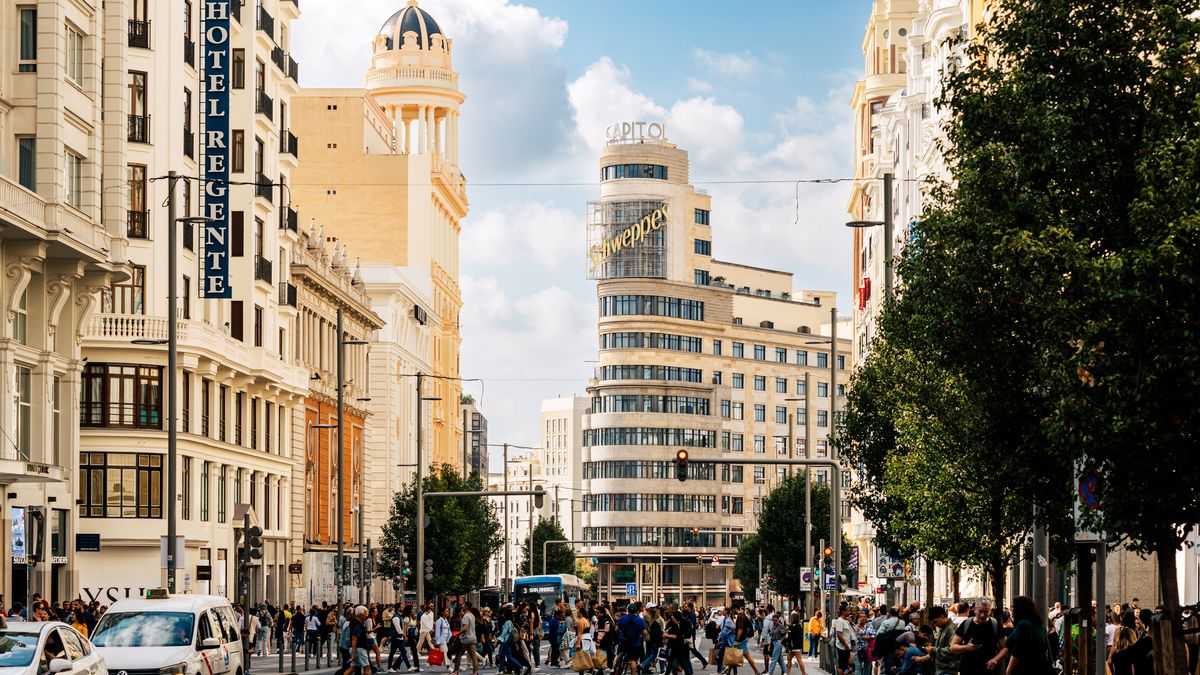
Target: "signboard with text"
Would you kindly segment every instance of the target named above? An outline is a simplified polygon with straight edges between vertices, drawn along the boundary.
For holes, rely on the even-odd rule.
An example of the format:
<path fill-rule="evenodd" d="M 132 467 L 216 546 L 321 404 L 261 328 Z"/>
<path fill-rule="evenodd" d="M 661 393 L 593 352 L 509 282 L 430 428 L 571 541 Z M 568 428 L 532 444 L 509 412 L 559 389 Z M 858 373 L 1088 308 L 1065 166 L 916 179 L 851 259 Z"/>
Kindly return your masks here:
<path fill-rule="evenodd" d="M 800 590 L 812 590 L 814 583 L 814 575 L 811 567 L 802 567 L 800 573 Z"/>
<path fill-rule="evenodd" d="M 225 299 L 233 297 L 230 285 L 229 168 L 230 58 L 230 7 L 232 0 L 202 0 L 201 79 L 201 142 L 202 214 L 210 220 L 202 228 L 198 292 L 200 297 Z"/>

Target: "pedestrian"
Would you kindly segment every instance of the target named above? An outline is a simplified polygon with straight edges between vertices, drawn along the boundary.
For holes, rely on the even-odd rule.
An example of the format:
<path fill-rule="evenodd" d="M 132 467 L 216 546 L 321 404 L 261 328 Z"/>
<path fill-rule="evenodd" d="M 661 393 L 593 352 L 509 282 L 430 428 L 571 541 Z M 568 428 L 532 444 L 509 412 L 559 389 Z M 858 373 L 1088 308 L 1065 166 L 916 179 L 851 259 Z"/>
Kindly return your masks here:
<path fill-rule="evenodd" d="M 960 675 L 986 675 L 999 664 L 1006 652 L 1001 643 L 1001 633 L 998 621 L 991 616 L 991 602 L 986 599 L 980 599 L 975 605 L 974 616 L 959 626 L 953 641 L 956 653 L 960 654 Z"/>
<path fill-rule="evenodd" d="M 464 603 L 460 623 L 459 638 L 460 648 L 455 657 L 455 662 L 453 672 L 457 675 L 460 671 L 461 659 L 465 651 L 468 656 L 472 669 L 472 675 L 478 675 L 478 654 L 476 650 L 477 640 L 477 633 L 476 629 L 477 619 L 470 603 Z"/>
<path fill-rule="evenodd" d="M 616 621 L 617 638 L 619 643 L 620 652 L 624 658 L 626 663 L 630 665 L 633 675 L 637 675 L 639 666 L 644 656 L 643 642 L 649 637 L 648 626 L 637 611 L 637 603 L 631 602 L 627 607 L 626 614 Z"/>
<path fill-rule="evenodd" d="M 542 619 L 542 612 L 536 599 L 530 599 L 527 604 L 528 606 L 528 624 L 527 646 L 532 656 L 535 673 L 540 665 L 540 652 L 541 640 L 544 636 L 544 631 Z"/>
<path fill-rule="evenodd" d="M 748 614 L 744 605 L 739 605 L 735 611 L 736 616 L 734 621 L 736 634 L 735 641 L 737 648 L 741 650 L 745 659 L 750 665 L 753 672 L 757 675 L 760 673 L 748 647 L 748 643 L 754 632 L 754 623 Z"/>
<path fill-rule="evenodd" d="M 442 652 L 444 659 L 448 653 L 448 647 L 451 636 L 451 630 L 449 621 L 450 617 L 450 611 L 449 606 L 445 606 L 440 615 L 435 622 L 433 630 L 433 642 L 438 650 Z M 448 658 L 444 663 L 447 669 L 449 669 Z"/>
<path fill-rule="evenodd" d="M 1044 622 L 1036 606 L 1028 596 L 1019 596 L 1013 599 L 1012 609 L 1013 629 L 1005 641 L 1005 646 L 1010 657 L 1006 675 L 1043 675 L 1051 670 L 1051 664 L 1048 657 L 1049 647 Z"/>
<path fill-rule="evenodd" d="M 866 614 L 859 614 L 857 619 L 856 638 L 856 648 L 854 656 L 854 675 L 871 675 L 873 658 L 871 652 L 874 645 L 875 632 Z"/>
<path fill-rule="evenodd" d="M 495 636 L 495 629 L 492 612 L 491 608 L 485 607 L 481 613 L 477 628 L 477 637 L 480 649 L 479 654 L 481 659 L 486 659 L 486 663 L 488 667 L 493 667 L 496 665 L 494 644 Z"/>
<path fill-rule="evenodd" d="M 792 611 L 789 617 L 787 636 L 787 644 L 788 654 L 786 662 L 786 675 L 790 675 L 793 660 L 799 667 L 801 675 L 806 675 L 806 669 L 803 659 L 804 651 L 805 629 L 800 612 Z"/>
<path fill-rule="evenodd" d="M 850 611 L 849 606 L 841 606 L 838 615 L 831 627 L 831 632 L 836 650 L 837 658 L 836 667 L 839 675 L 848 675 L 853 653 L 854 643 L 856 636 L 855 631 L 849 621 Z"/>
<path fill-rule="evenodd" d="M 685 675 L 693 675 L 689 647 L 694 631 L 687 614 L 678 610 L 673 610 L 670 614 L 663 636 L 666 642 L 669 654 L 665 674 L 672 675 L 678 669 Z"/>
<path fill-rule="evenodd" d="M 549 619 L 547 636 L 549 643 L 548 665 L 553 668 L 560 668 L 560 639 L 563 632 L 563 627 L 562 623 L 563 615 L 563 611 L 560 607 L 554 610 Z"/>
<path fill-rule="evenodd" d="M 784 655 L 788 651 L 784 648 L 788 632 L 788 628 L 785 618 L 778 614 L 772 605 L 767 605 L 768 616 L 764 623 L 764 629 L 770 642 L 770 652 L 767 670 L 768 675 L 774 672 L 774 666 L 778 663 L 780 675 L 784 674 L 786 670 Z"/>
<path fill-rule="evenodd" d="M 714 653 L 713 660 L 717 665 L 719 675 L 723 673 L 731 673 L 733 668 L 724 664 L 726 649 L 736 646 L 736 624 L 729 615 L 729 610 L 723 607 L 718 610 L 714 623 L 717 628 L 716 632 Z"/>
<path fill-rule="evenodd" d="M 822 610 L 817 610 L 808 625 L 807 637 L 808 641 L 808 656 L 815 659 L 818 655 L 818 645 L 821 637 L 824 631 L 824 616 Z"/>
<path fill-rule="evenodd" d="M 433 646 L 432 636 L 435 618 L 433 611 L 432 604 L 428 601 L 423 604 L 421 612 L 418 618 L 418 635 L 417 650 L 419 651 L 423 648 L 427 649 Z"/>

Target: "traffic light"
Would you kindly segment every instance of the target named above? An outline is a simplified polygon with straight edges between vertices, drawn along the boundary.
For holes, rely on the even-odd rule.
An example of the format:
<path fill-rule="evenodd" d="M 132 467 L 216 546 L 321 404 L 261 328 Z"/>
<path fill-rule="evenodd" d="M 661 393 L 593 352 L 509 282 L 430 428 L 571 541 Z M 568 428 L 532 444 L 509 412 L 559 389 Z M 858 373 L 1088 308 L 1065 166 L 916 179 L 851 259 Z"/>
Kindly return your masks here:
<path fill-rule="evenodd" d="M 398 565 L 399 569 L 399 575 L 402 577 L 407 577 L 411 575 L 408 558 L 407 551 L 402 549 L 401 554 L 401 559 Z"/>
<path fill-rule="evenodd" d="M 433 577 L 433 561 L 430 559 L 426 559 L 424 562 L 424 577 L 426 581 L 431 581 Z"/>
<path fill-rule="evenodd" d="M 534 502 L 535 508 L 540 509 L 543 507 L 544 499 L 544 490 L 543 486 L 539 485 L 534 488 L 535 493 L 534 498 Z"/>
<path fill-rule="evenodd" d="M 681 482 L 685 482 L 688 478 L 688 451 L 685 449 L 680 449 L 676 455 L 675 468 L 676 478 Z"/>
<path fill-rule="evenodd" d="M 248 555 L 250 560 L 259 560 L 263 558 L 263 544 L 262 537 L 263 531 L 259 526 L 255 525 L 250 527 L 248 531 L 248 540 L 247 545 Z"/>

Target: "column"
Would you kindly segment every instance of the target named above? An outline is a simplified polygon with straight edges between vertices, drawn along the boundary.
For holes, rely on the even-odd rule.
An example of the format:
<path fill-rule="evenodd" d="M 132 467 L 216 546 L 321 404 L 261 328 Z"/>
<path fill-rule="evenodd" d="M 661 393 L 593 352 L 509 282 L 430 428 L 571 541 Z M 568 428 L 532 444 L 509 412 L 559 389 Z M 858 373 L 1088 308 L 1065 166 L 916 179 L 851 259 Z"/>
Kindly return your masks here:
<path fill-rule="evenodd" d="M 390 110 L 393 126 L 393 133 L 392 154 L 399 154 L 402 150 L 402 133 L 402 121 L 399 106 L 392 106 Z"/>
<path fill-rule="evenodd" d="M 425 106 L 425 111 L 426 119 L 425 124 L 426 146 L 427 150 L 431 155 L 434 151 L 435 128 L 434 123 L 434 110 L 433 106 Z"/>
<path fill-rule="evenodd" d="M 400 117 L 403 127 L 403 154 L 411 154 L 411 127 L 410 122 L 405 115 L 403 105 L 400 108 Z"/>
<path fill-rule="evenodd" d="M 456 166 L 458 163 L 458 134 L 459 114 L 458 110 L 453 110 L 450 114 L 450 132 L 448 136 L 450 148 L 450 162 Z"/>
<path fill-rule="evenodd" d="M 421 155 L 427 152 L 428 129 L 427 128 L 427 106 L 420 106 L 418 109 L 418 136 L 419 146 L 418 151 Z"/>
<path fill-rule="evenodd" d="M 446 128 L 447 117 L 444 115 L 439 119 L 436 115 L 435 109 L 434 123 L 433 127 L 435 152 L 444 158 L 446 150 L 445 144 L 443 141 L 443 133 Z"/>

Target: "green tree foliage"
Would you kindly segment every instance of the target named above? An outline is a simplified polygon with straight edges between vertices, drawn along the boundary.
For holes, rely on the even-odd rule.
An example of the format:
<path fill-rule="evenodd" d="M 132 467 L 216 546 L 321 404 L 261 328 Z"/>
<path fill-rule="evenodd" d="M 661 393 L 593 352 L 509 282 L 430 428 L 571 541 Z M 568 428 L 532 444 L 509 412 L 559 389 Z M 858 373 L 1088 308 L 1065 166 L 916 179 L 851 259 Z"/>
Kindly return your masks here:
<path fill-rule="evenodd" d="M 597 567 L 587 558 L 577 558 L 575 561 L 574 574 L 582 580 L 589 588 L 592 597 L 598 597 L 598 587 L 599 575 Z"/>
<path fill-rule="evenodd" d="M 427 594 L 443 594 L 480 588 L 485 582 L 487 560 L 502 546 L 501 527 L 496 515 L 496 507 L 485 497 L 452 497 L 448 498 L 426 498 L 425 503 L 429 524 L 425 530 L 425 557 L 433 561 L 433 579 L 425 583 Z M 406 550 L 412 574 L 423 574 L 423 562 L 416 558 L 415 502 L 416 483 L 415 479 L 394 496 L 389 519 L 384 527 L 380 555 L 382 577 L 393 578 L 397 577 L 402 550 Z M 423 479 L 424 492 L 461 491 L 480 491 L 484 488 L 479 476 L 474 474 L 464 480 L 451 465 L 444 465 Z"/>
<path fill-rule="evenodd" d="M 533 564 L 530 568 L 530 541 L 527 537 L 523 544 L 521 561 L 518 567 L 519 574 L 526 575 L 542 574 L 542 551 L 544 542 L 568 539 L 556 518 L 539 520 L 533 531 Z M 572 574 L 575 569 L 575 550 L 567 543 L 553 543 L 546 546 L 546 559 L 545 574 Z"/>
<path fill-rule="evenodd" d="M 745 598 L 755 598 L 759 583 L 759 554 L 761 550 L 761 541 L 758 534 L 745 536 L 737 551 L 733 572 L 733 576 L 740 584 Z"/>
<path fill-rule="evenodd" d="M 795 596 L 799 591 L 800 566 L 813 566 L 818 560 L 807 561 L 804 551 L 806 519 L 805 500 L 805 477 L 803 472 L 798 472 L 781 481 L 764 499 L 758 519 L 757 532 L 769 533 L 761 543 L 764 572 L 769 570 L 772 576 L 771 589 L 778 593 Z M 813 522 L 811 541 L 815 555 L 819 555 L 817 548 L 821 539 L 830 540 L 830 491 L 828 483 L 813 481 L 811 495 L 811 511 Z M 849 541 L 842 537 L 842 572 L 852 582 L 853 572 L 846 569 L 852 552 Z M 757 551 L 755 551 L 751 576 L 757 578 Z M 754 589 L 750 588 L 745 590 L 749 598 Z M 743 551 L 739 547 L 739 559 Z"/>

